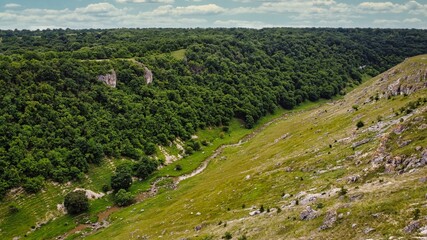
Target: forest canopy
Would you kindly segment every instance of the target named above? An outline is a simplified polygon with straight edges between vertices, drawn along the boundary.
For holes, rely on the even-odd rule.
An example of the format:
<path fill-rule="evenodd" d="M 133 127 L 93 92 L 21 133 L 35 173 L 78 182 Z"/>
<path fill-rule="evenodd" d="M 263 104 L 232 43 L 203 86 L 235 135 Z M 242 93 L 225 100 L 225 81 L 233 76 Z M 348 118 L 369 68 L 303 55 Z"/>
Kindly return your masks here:
<path fill-rule="evenodd" d="M 280 107 L 290 109 L 307 100 L 315 101 L 321 98 L 328 99 L 338 94 L 343 94 L 346 87 L 359 84 L 364 76 L 373 76 L 400 62 L 405 58 L 427 52 L 427 30 L 335 29 L 305 29 L 273 28 L 260 30 L 242 29 L 150 29 L 74 30 L 0 31 L 0 155 L 0 196 L 13 187 L 24 186 L 31 192 L 38 191 L 43 182 L 48 179 L 59 182 L 81 179 L 88 170 L 90 164 L 98 164 L 106 157 L 127 157 L 138 162 L 137 167 L 146 175 L 146 169 L 153 170 L 157 164 L 146 158 L 156 153 L 156 145 L 166 145 L 177 138 L 187 141 L 199 129 L 217 126 L 227 126 L 232 118 L 240 118 L 249 129 L 262 117 Z M 97 76 L 112 71 L 116 71 L 118 80 L 116 89 L 98 81 Z M 149 68 L 154 73 L 154 82 L 148 85 L 144 77 L 144 69 L 138 62 Z M 180 50 L 184 51 L 184 57 L 177 57 L 170 53 Z"/>

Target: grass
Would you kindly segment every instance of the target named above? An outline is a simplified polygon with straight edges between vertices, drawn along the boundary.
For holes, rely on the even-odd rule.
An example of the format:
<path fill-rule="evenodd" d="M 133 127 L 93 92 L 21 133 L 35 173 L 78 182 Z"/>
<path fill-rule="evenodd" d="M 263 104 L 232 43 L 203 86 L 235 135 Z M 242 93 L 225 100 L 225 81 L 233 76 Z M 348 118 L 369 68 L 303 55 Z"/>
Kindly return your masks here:
<path fill-rule="evenodd" d="M 182 49 L 175 51 L 171 52 L 172 57 L 173 57 L 177 60 L 183 60 L 185 56 L 186 50 L 187 49 Z"/>

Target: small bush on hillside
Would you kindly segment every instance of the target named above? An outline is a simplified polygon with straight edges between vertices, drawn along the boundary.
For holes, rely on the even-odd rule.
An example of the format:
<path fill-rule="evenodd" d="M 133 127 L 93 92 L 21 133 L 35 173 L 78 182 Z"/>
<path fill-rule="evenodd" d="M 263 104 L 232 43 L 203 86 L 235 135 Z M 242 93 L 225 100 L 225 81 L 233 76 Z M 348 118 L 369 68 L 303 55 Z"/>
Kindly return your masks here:
<path fill-rule="evenodd" d="M 359 120 L 356 125 L 357 129 L 362 128 L 364 126 L 364 122 L 360 120 Z"/>
<path fill-rule="evenodd" d="M 239 236 L 238 240 L 247 240 L 247 239 L 246 235 L 244 235 L 240 237 Z"/>
<path fill-rule="evenodd" d="M 232 239 L 232 234 L 230 232 L 226 232 L 222 238 L 223 239 L 229 240 Z"/>
<path fill-rule="evenodd" d="M 20 211 L 19 210 L 19 209 L 17 205 L 13 203 L 9 205 L 8 210 L 9 208 L 9 212 L 10 214 L 14 214 Z"/>
<path fill-rule="evenodd" d="M 413 220 L 418 220 L 420 216 L 420 211 L 418 208 L 414 210 L 414 215 Z"/>
<path fill-rule="evenodd" d="M 341 196 L 343 196 L 347 194 L 348 190 L 346 188 L 342 187 L 341 188 L 339 194 Z"/>
<path fill-rule="evenodd" d="M 121 207 L 123 206 L 127 206 L 133 203 L 134 201 L 134 197 L 132 193 L 128 192 L 124 189 L 120 189 L 116 194 L 114 200 L 117 205 Z"/>
<path fill-rule="evenodd" d="M 107 184 L 105 184 L 102 186 L 102 190 L 103 192 L 107 192 L 111 190 L 111 186 Z"/>

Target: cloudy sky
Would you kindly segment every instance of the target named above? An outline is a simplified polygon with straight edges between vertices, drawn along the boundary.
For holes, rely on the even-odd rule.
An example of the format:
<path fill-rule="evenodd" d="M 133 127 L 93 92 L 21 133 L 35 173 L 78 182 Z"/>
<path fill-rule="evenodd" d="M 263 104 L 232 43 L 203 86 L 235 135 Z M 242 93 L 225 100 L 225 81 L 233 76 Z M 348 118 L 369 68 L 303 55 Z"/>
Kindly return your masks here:
<path fill-rule="evenodd" d="M 22 29 L 69 28 L 78 29 L 82 28 L 153 27 L 245 27 L 256 28 L 282 26 L 291 27 L 369 27 L 392 28 L 418 28 L 427 29 L 427 0 L 391 0 L 387 1 L 339 0 L 183 0 L 0 0 L 0 29 Z"/>

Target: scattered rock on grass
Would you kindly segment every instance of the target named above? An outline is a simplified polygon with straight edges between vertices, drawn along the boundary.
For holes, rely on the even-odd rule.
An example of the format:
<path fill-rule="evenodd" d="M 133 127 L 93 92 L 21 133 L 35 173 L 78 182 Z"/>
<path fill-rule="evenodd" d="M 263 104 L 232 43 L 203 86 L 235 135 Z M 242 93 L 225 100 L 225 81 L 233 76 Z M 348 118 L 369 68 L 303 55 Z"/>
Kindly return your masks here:
<path fill-rule="evenodd" d="M 321 230 L 324 230 L 332 227 L 337 220 L 337 214 L 336 210 L 332 210 L 327 212 L 325 217 L 323 221 L 323 223 L 320 227 Z"/>
<path fill-rule="evenodd" d="M 370 227 L 368 227 L 364 229 L 364 233 L 367 234 L 371 233 L 371 232 L 375 231 L 375 229 Z"/>
<path fill-rule="evenodd" d="M 416 221 L 412 221 L 403 229 L 405 233 L 412 233 L 418 230 L 421 226 L 421 222 L 418 220 Z"/>
<path fill-rule="evenodd" d="M 314 210 L 309 206 L 308 206 L 305 208 L 307 209 L 302 212 L 301 211 L 300 218 L 302 220 L 311 220 L 317 217 L 318 216 L 318 212 Z"/>

